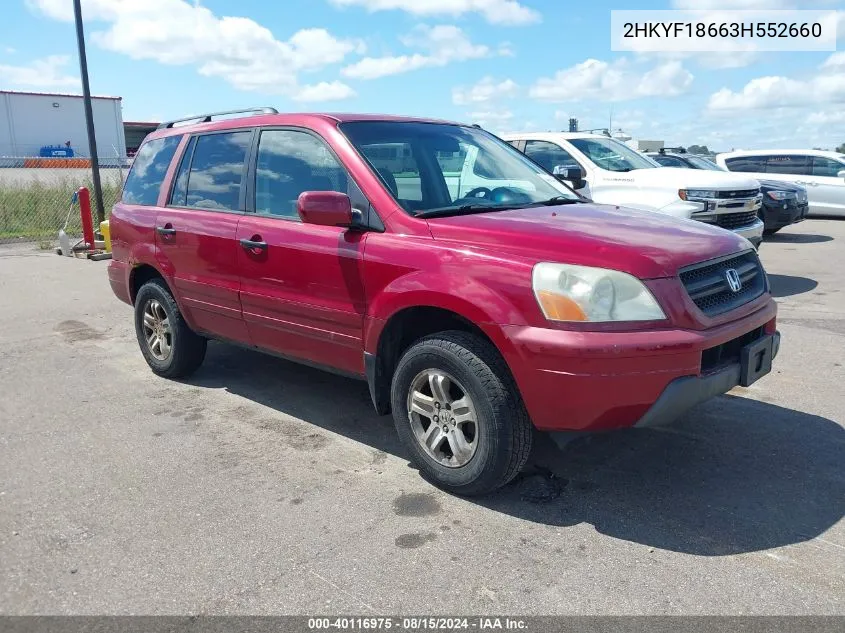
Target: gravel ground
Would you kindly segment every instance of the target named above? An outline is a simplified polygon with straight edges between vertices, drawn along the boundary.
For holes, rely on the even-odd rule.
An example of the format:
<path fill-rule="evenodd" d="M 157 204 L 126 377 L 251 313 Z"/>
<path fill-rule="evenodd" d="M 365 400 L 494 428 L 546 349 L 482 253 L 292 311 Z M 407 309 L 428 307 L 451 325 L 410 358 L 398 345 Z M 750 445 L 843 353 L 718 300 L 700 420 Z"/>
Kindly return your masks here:
<path fill-rule="evenodd" d="M 845 347 L 845 221 L 811 219 L 766 241 L 761 252 L 779 302 L 783 345 L 773 373 L 754 386 L 711 401 L 666 429 L 633 431 L 583 438 L 561 449 L 542 436 L 527 474 L 494 496 L 478 499 L 454 498 L 428 485 L 408 462 L 388 418 L 374 415 L 365 384 L 222 344 L 211 344 L 205 366 L 187 383 L 162 380 L 149 373 L 134 340 L 130 309 L 113 297 L 106 281 L 106 263 L 67 259 L 21 247 L 0 249 L 0 608 L 2 614 L 258 614 L 371 613 L 502 614 L 845 614 L 845 400 L 843 358 Z"/>

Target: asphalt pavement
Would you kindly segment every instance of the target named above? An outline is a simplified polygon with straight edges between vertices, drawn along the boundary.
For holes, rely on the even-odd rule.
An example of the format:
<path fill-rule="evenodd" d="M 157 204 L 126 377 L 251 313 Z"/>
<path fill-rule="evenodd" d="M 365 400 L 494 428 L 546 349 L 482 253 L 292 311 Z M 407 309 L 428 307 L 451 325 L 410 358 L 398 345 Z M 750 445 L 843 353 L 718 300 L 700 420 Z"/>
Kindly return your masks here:
<path fill-rule="evenodd" d="M 760 252 L 779 303 L 783 345 L 771 376 L 700 406 L 671 427 L 584 437 L 561 449 L 542 436 L 526 474 L 497 494 L 473 500 L 450 496 L 426 483 L 409 463 L 389 419 L 374 414 L 365 384 L 223 344 L 211 343 L 205 366 L 187 382 L 167 381 L 151 374 L 137 349 L 130 308 L 113 297 L 106 279 L 106 263 L 64 258 L 28 246 L 0 247 L 0 611 L 4 614 L 634 614 L 845 614 L 845 283 L 845 221 L 813 219 L 766 240 Z"/>

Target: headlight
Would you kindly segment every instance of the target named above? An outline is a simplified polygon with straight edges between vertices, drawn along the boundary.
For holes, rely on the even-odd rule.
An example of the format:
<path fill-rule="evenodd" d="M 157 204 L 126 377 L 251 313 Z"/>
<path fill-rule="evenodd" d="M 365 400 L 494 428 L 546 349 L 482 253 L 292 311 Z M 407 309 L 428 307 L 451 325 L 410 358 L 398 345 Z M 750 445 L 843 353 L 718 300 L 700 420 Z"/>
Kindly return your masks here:
<path fill-rule="evenodd" d="M 590 322 L 662 320 L 667 317 L 644 284 L 631 275 L 614 270 L 554 263 L 539 263 L 534 267 L 532 282 L 534 294 L 546 318 L 555 321 L 585 321 Z"/>
<path fill-rule="evenodd" d="M 767 192 L 767 194 L 772 200 L 780 201 L 784 200 L 789 197 L 789 192 L 781 190 L 771 191 Z"/>
<path fill-rule="evenodd" d="M 713 190 L 700 190 L 692 189 L 688 190 L 682 189 L 678 191 L 679 197 L 684 200 L 699 198 L 716 198 L 718 194 Z"/>

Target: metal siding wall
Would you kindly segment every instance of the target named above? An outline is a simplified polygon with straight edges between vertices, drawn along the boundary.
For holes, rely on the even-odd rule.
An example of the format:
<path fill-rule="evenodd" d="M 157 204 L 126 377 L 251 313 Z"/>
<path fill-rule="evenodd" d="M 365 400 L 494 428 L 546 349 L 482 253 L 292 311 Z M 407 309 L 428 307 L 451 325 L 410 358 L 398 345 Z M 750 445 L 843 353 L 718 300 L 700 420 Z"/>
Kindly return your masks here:
<path fill-rule="evenodd" d="M 15 156 L 37 156 L 40 148 L 46 145 L 62 145 L 69 140 L 77 156 L 88 157 L 89 151 L 82 99 L 73 97 L 3 93 L 1 101 L 3 105 L 3 119 L 0 123 L 0 155 Z M 119 100 L 94 98 L 92 102 L 97 143 L 101 159 L 115 159 L 115 147 L 121 157 L 125 157 L 126 149 L 123 131 L 121 104 Z M 52 103 L 59 103 L 57 108 Z"/>

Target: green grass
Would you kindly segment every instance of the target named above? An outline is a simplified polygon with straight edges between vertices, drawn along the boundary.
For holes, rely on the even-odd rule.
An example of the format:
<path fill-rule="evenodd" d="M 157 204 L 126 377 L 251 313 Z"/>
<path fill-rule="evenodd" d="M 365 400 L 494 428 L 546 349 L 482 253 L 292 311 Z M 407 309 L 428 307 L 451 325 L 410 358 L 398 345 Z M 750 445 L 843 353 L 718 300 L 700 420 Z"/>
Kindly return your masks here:
<path fill-rule="evenodd" d="M 55 238 L 65 223 L 70 208 L 72 194 L 81 186 L 86 186 L 93 193 L 93 183 L 80 179 L 58 178 L 47 183 L 36 180 L 29 182 L 0 182 L 0 240 L 23 239 Z M 102 185 L 105 211 L 107 216 L 119 196 L 120 188 L 119 180 L 115 178 L 103 178 Z M 79 206 L 75 203 L 66 232 L 70 235 L 81 235 L 81 224 Z M 92 198 L 92 209 L 96 208 Z"/>

